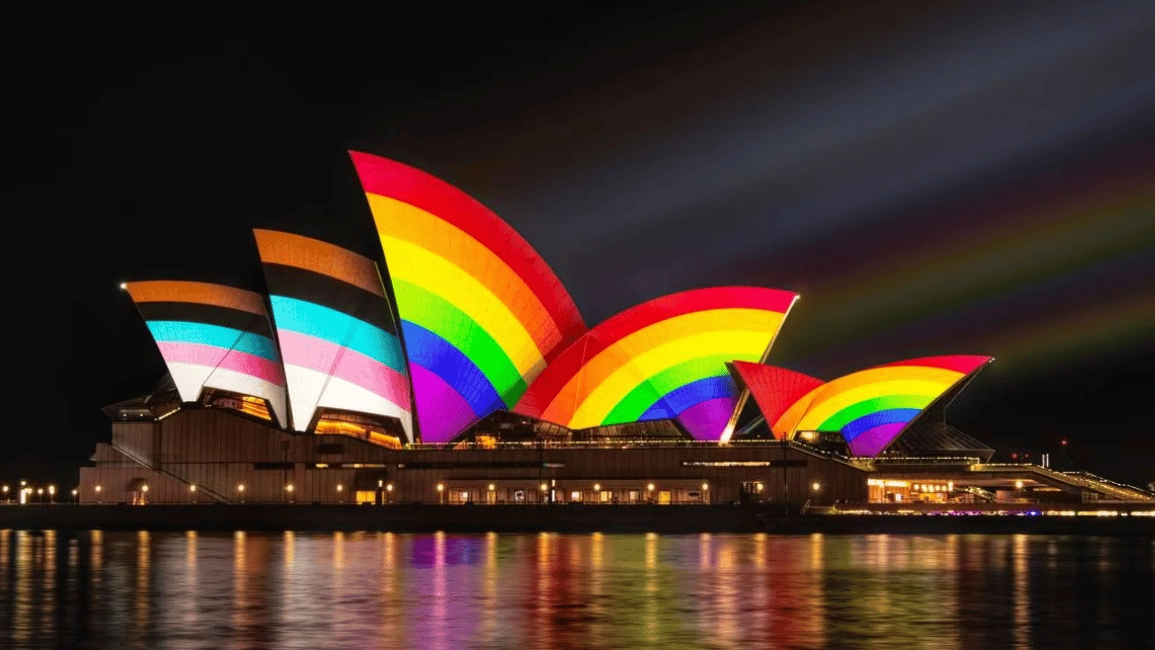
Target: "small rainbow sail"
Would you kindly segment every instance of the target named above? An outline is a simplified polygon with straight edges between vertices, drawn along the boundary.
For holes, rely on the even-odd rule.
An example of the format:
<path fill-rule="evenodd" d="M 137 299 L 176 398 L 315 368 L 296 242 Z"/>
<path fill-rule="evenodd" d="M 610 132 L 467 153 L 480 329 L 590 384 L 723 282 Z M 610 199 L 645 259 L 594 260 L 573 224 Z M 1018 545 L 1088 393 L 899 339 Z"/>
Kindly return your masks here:
<path fill-rule="evenodd" d="M 817 386 L 801 395 L 783 411 L 778 397 L 785 389 L 773 381 L 746 381 L 760 409 L 765 402 L 770 408 L 762 411 L 776 437 L 787 440 L 802 431 L 841 432 L 855 456 L 874 456 L 885 450 L 916 417 L 957 384 L 992 361 L 990 356 L 955 355 L 918 358 L 890 363 L 854 373 Z M 740 368 L 744 376 L 770 378 L 767 370 Z M 792 380 L 791 374 L 774 373 L 779 380 Z"/>
<path fill-rule="evenodd" d="M 749 287 L 716 287 L 676 293 L 652 300 L 622 312 L 601 323 L 566 348 L 531 385 L 517 405 L 516 412 L 577 428 L 671 418 L 677 418 L 695 439 L 718 441 L 735 407 L 738 391 L 725 365 L 733 360 L 762 361 L 798 294 L 772 289 Z"/>
<path fill-rule="evenodd" d="M 127 283 L 124 287 L 138 308 L 164 359 L 182 402 L 196 402 L 205 388 L 213 388 L 264 399 L 277 423 L 283 426 L 285 422 L 286 383 L 263 301 L 259 294 L 224 285 L 187 281 L 144 281 Z"/>
<path fill-rule="evenodd" d="M 413 440 L 411 399 L 403 352 L 377 266 L 372 260 L 325 242 L 291 233 L 257 229 L 254 233 L 270 293 L 270 300 L 286 374 L 292 426 L 296 431 L 309 431 L 319 408 L 341 409 L 398 418 L 409 440 Z"/>

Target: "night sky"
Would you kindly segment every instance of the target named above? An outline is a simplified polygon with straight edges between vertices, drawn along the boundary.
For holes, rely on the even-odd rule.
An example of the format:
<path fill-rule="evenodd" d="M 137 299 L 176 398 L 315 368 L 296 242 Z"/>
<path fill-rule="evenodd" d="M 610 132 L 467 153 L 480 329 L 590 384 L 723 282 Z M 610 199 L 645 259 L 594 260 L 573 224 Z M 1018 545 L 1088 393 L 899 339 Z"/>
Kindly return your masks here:
<path fill-rule="evenodd" d="M 1046 3 L 656 3 L 421 3 L 326 15 L 197 13 L 198 7 L 147 15 L 109 13 L 32 16 L 6 40 L 7 170 L 4 176 L 9 274 L 10 418 L 0 441 L 0 474 L 34 461 L 73 467 L 110 434 L 100 406 L 149 392 L 164 373 L 159 354 L 119 283 L 126 280 L 201 279 L 263 290 L 250 227 L 285 227 L 380 257 L 367 207 L 345 149 L 358 148 L 406 162 L 459 186 L 513 224 L 556 270 L 591 325 L 626 307 L 665 293 L 716 284 L 756 284 L 801 292 L 770 360 L 827 379 L 881 362 L 930 354 L 991 354 L 998 359 L 950 410 L 951 422 L 999 449 L 1050 449 L 1066 436 L 1082 467 L 1132 482 L 1155 480 L 1155 5 L 1150 2 Z"/>

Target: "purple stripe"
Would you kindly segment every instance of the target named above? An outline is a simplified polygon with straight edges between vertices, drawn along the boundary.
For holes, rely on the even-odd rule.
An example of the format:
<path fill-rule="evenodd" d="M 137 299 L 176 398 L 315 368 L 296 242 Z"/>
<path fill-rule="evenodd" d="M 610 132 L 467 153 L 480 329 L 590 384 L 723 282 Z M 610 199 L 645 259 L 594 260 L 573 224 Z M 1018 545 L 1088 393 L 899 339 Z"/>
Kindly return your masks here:
<path fill-rule="evenodd" d="M 410 363 L 410 374 L 412 379 L 422 443 L 446 443 L 458 433 L 477 419 L 468 402 L 436 374 L 415 363 Z"/>
<path fill-rule="evenodd" d="M 721 435 L 727 424 L 735 406 L 735 401 L 733 397 L 721 397 L 701 402 L 681 412 L 678 419 L 691 435 L 697 440 L 719 440 Z"/>
<path fill-rule="evenodd" d="M 194 343 L 158 341 L 157 344 L 166 363 L 187 363 L 215 368 L 226 369 L 257 378 L 278 386 L 285 386 L 285 381 L 279 364 L 259 356 L 233 349 L 226 349 L 214 346 Z"/>
<path fill-rule="evenodd" d="M 861 433 L 848 443 L 854 456 L 875 456 L 879 453 L 907 426 L 908 422 L 895 422 L 880 425 L 865 431 Z"/>

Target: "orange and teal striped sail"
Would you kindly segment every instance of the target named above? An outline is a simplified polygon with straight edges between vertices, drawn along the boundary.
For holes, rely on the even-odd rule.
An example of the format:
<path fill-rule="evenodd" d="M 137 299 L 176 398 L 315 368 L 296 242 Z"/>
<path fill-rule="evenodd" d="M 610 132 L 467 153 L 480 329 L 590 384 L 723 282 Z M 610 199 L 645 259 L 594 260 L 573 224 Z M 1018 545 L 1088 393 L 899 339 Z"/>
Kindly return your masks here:
<path fill-rule="evenodd" d="M 738 391 L 725 365 L 733 360 L 762 361 L 798 294 L 784 291 L 751 287 L 717 287 L 677 293 L 652 300 L 620 313 L 591 329 L 556 358 L 530 387 L 517 405 L 516 412 L 576 428 L 660 419 L 677 418 L 696 440 L 719 440 L 737 403 Z"/>
<path fill-rule="evenodd" d="M 421 439 L 426 442 L 446 442 L 472 423 L 494 411 L 511 408 L 559 351 L 587 330 L 576 307 L 556 275 L 525 240 L 493 212 L 457 188 L 425 172 L 391 160 L 359 152 L 350 152 L 378 231 L 396 299 L 411 374 Z"/>
<path fill-rule="evenodd" d="M 127 283 L 123 286 L 135 303 L 159 349 L 182 401 L 196 402 L 206 387 L 264 399 L 278 424 L 284 425 L 286 396 L 285 380 L 280 358 L 277 352 L 263 299 L 256 293 L 218 284 L 187 281 L 145 281 Z"/>
<path fill-rule="evenodd" d="M 957 384 L 992 361 L 990 356 L 954 355 L 918 358 L 890 363 L 847 375 L 810 390 L 771 423 L 771 429 L 778 438 L 789 438 L 799 431 L 837 431 L 841 433 L 855 456 L 875 456 L 886 449 L 920 413 Z"/>
<path fill-rule="evenodd" d="M 322 241 L 290 233 L 258 229 L 253 231 L 267 282 L 278 341 L 284 361 L 292 426 L 297 431 L 309 431 L 321 408 L 340 409 L 397 418 L 408 437 L 412 441 L 412 408 L 404 357 L 378 267 L 371 259 Z"/>

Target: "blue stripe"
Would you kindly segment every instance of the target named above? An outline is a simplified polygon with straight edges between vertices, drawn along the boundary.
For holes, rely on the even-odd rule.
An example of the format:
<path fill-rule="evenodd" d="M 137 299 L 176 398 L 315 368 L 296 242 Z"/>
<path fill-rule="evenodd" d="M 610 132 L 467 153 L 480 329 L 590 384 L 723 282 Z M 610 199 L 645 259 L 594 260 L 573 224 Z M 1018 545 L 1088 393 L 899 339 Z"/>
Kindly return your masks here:
<path fill-rule="evenodd" d="M 380 362 L 402 373 L 406 373 L 399 339 L 390 333 L 369 323 L 321 305 L 288 297 L 274 295 L 270 296 L 275 324 L 279 330 L 287 330 L 316 337 L 356 351 Z"/>
<path fill-rule="evenodd" d="M 275 362 L 279 360 L 273 341 L 267 337 L 235 329 L 208 324 L 182 321 L 146 321 L 146 324 L 156 342 L 177 342 L 203 344 L 252 354 Z"/>
<path fill-rule="evenodd" d="M 858 418 L 846 424 L 841 431 L 844 437 L 848 442 L 864 432 L 881 425 L 895 423 L 907 423 L 911 421 L 920 413 L 920 409 L 906 408 L 897 408 L 875 412 Z"/>
<path fill-rule="evenodd" d="M 676 417 L 682 412 L 702 402 L 712 399 L 726 397 L 734 397 L 736 392 L 732 379 L 727 375 L 697 380 L 684 385 L 670 392 L 655 402 L 637 421 L 643 421 Z"/>
<path fill-rule="evenodd" d="M 477 416 L 482 417 L 497 410 L 505 409 L 506 405 L 482 371 L 463 353 L 443 338 L 425 328 L 408 321 L 402 321 L 402 330 L 410 360 L 440 377 L 463 397 Z"/>

